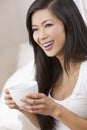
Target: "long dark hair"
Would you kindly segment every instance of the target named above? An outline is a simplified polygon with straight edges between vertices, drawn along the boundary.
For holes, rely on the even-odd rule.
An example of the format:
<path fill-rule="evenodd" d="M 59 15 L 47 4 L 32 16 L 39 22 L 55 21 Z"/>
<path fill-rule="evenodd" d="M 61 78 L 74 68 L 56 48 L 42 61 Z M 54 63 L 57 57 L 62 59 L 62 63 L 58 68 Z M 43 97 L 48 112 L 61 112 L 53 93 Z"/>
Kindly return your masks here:
<path fill-rule="evenodd" d="M 38 81 L 39 91 L 40 92 L 45 94 L 48 95 L 50 90 L 54 85 L 56 81 L 57 81 L 59 76 L 62 71 L 62 68 L 59 61 L 56 57 L 48 57 L 44 52 L 33 39 L 32 30 L 32 17 L 33 13 L 39 10 L 44 9 L 48 9 L 59 19 L 63 22 L 65 28 L 66 38 L 64 53 L 64 66 L 66 71 L 67 71 L 69 67 L 69 63 L 72 58 L 75 62 L 77 62 L 82 61 L 87 59 L 87 28 L 81 15 L 73 0 L 35 0 L 29 8 L 29 9 L 27 13 L 26 25 L 28 30 L 29 38 L 29 43 L 33 46 L 35 58 L 36 72 L 36 80 Z M 41 129 L 42 130 L 51 130 L 55 129 L 55 124 L 54 120 L 51 116 L 37 115 Z"/>

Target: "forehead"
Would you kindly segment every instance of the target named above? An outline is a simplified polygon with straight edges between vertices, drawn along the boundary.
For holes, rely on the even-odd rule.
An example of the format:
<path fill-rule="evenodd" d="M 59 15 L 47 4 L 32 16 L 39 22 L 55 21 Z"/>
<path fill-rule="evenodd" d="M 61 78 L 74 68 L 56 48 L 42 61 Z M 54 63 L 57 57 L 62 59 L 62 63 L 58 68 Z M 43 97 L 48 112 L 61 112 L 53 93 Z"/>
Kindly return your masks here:
<path fill-rule="evenodd" d="M 32 25 L 35 25 L 44 21 L 49 20 L 56 20 L 54 19 L 58 20 L 58 18 L 57 17 L 53 15 L 51 11 L 47 9 L 41 9 L 43 10 L 39 10 L 35 12 L 32 16 L 32 20 L 31 18 L 32 21 Z"/>

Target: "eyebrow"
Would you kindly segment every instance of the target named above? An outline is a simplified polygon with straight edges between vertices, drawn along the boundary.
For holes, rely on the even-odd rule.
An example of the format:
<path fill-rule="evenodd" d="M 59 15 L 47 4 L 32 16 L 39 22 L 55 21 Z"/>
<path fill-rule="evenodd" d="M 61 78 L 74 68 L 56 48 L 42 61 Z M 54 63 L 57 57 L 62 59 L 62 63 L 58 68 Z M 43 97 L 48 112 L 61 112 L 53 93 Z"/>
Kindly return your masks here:
<path fill-rule="evenodd" d="M 41 24 L 43 24 L 49 21 L 53 21 L 50 19 L 46 19 L 48 20 L 44 20 Z M 38 26 L 36 25 L 32 25 L 32 27 L 34 26 Z"/>

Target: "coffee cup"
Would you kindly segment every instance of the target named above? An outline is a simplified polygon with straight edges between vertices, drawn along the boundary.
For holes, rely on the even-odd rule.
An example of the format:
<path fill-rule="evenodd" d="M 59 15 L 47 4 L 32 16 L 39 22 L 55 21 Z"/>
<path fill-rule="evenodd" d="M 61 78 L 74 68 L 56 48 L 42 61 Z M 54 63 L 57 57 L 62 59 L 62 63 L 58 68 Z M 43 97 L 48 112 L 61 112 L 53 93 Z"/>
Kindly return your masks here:
<path fill-rule="evenodd" d="M 28 83 L 22 82 L 24 83 L 16 84 L 14 85 L 9 87 L 9 91 L 11 96 L 15 103 L 19 106 L 26 104 L 22 102 L 21 99 L 25 97 L 27 94 L 32 93 L 38 93 L 38 85 L 36 81 L 29 81 Z"/>

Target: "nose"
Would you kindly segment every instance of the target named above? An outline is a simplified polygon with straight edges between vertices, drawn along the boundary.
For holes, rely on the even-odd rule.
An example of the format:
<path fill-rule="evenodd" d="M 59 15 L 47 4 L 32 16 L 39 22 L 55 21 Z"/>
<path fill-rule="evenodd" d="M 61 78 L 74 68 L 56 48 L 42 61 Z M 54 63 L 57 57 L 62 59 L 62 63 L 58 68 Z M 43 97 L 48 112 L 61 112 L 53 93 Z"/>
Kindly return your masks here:
<path fill-rule="evenodd" d="M 39 32 L 39 37 L 38 35 L 39 40 L 43 40 L 47 38 L 48 36 L 47 32 L 43 29 L 42 28 Z"/>

